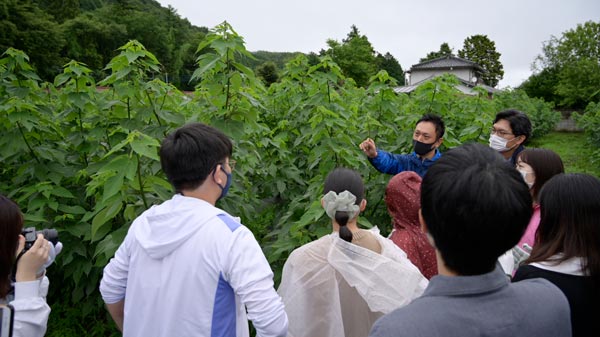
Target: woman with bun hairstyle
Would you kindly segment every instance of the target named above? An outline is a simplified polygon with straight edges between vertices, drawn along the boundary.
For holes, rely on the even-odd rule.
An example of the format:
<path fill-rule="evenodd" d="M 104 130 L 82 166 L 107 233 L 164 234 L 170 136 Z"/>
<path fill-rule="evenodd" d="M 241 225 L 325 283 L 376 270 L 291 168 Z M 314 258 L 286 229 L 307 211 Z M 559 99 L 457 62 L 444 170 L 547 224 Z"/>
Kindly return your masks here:
<path fill-rule="evenodd" d="M 332 233 L 298 248 L 291 253 L 283 268 L 282 279 L 278 291 L 284 302 L 289 321 L 289 337 L 366 337 L 376 319 L 397 308 L 407 304 L 415 298 L 421 295 L 428 282 L 406 256 L 394 243 L 380 235 L 378 229 L 365 230 L 358 227 L 358 216 L 366 208 L 367 202 L 364 198 L 364 186 L 361 176 L 355 171 L 344 168 L 337 168 L 326 177 L 321 204 L 331 221 Z"/>

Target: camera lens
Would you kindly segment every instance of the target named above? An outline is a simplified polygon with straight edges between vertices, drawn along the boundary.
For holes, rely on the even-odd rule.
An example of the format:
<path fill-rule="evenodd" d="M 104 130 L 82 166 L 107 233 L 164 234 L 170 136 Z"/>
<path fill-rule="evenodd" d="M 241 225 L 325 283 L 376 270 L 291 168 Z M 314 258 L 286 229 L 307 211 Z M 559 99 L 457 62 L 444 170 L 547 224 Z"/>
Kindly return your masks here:
<path fill-rule="evenodd" d="M 58 233 L 56 229 L 44 229 L 40 231 L 35 232 L 37 237 L 37 234 L 43 234 L 44 238 L 49 241 L 52 242 L 53 245 L 56 245 L 58 242 Z"/>

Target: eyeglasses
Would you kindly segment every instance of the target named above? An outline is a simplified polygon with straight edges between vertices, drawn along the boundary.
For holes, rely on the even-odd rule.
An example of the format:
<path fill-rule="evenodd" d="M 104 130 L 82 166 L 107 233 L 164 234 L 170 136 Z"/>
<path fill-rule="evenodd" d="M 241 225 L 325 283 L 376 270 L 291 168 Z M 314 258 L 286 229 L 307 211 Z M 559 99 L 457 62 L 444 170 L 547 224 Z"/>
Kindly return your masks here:
<path fill-rule="evenodd" d="M 497 130 L 493 128 L 490 129 L 490 134 L 495 134 L 499 136 L 504 138 L 504 137 L 509 135 L 513 135 L 515 134 L 502 130 Z"/>

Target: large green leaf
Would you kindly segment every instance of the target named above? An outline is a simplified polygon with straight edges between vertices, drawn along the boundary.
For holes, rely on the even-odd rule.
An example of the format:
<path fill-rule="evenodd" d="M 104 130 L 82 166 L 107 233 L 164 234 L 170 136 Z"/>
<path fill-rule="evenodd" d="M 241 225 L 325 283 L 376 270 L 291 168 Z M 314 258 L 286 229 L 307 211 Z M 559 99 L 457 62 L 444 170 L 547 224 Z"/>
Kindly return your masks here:
<path fill-rule="evenodd" d="M 121 198 L 115 197 L 107 202 L 107 206 L 101 209 L 94 217 L 92 221 L 92 228 L 91 233 L 92 237 L 92 241 L 96 241 L 102 238 L 98 233 L 104 228 L 104 231 L 107 226 L 111 226 L 113 220 L 117 215 L 123 206 L 123 202 Z"/>

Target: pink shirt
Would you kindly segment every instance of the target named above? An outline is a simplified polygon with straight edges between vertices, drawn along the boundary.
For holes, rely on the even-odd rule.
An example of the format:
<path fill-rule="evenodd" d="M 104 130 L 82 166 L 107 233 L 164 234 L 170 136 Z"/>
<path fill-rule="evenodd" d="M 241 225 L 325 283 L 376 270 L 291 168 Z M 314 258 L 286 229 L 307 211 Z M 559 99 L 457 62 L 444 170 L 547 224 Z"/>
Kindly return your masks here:
<path fill-rule="evenodd" d="M 539 225 L 540 219 L 540 207 L 537 203 L 533 207 L 533 214 L 528 225 L 526 230 L 524 234 L 517 245 L 522 248 L 526 242 L 530 247 L 534 246 L 536 232 Z"/>

